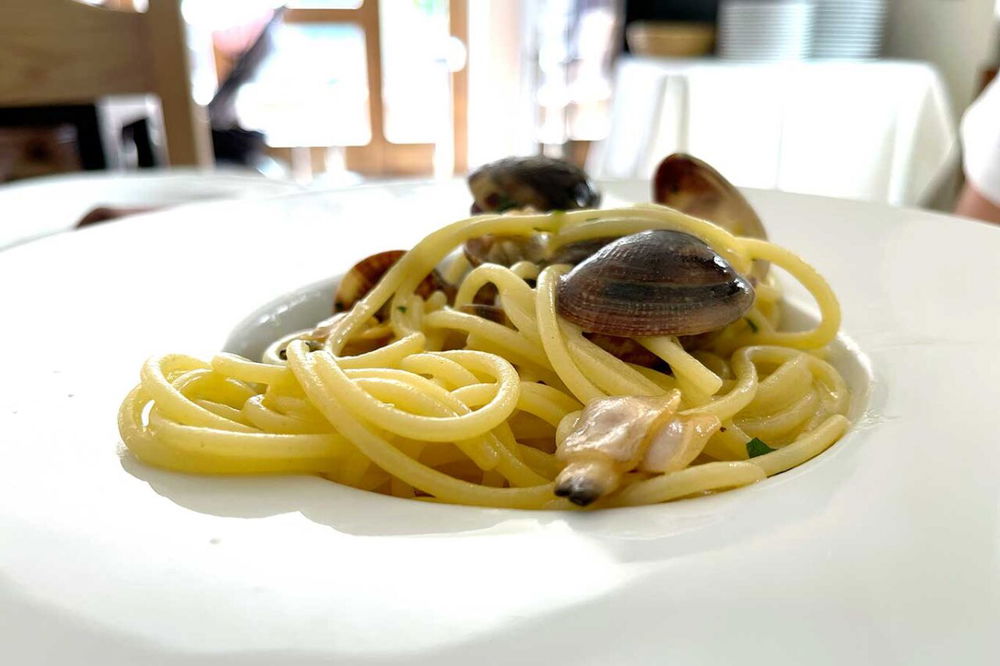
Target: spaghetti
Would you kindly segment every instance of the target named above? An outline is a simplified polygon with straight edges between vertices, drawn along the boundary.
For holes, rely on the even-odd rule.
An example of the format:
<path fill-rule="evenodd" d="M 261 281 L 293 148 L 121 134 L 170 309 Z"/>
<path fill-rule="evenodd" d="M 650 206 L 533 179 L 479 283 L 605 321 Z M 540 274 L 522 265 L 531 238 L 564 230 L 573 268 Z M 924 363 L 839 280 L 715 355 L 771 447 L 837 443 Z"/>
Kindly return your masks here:
<path fill-rule="evenodd" d="M 696 449 L 658 467 L 649 462 L 623 469 L 611 492 L 602 494 L 595 507 L 649 504 L 747 485 L 799 465 L 832 445 L 847 430 L 848 390 L 838 371 L 820 357 L 839 329 L 841 311 L 827 281 L 794 254 L 767 241 L 736 236 L 711 223 L 653 203 L 622 209 L 479 216 L 456 222 L 429 235 L 389 269 L 369 293 L 327 326 L 322 342 L 298 332 L 272 344 L 260 363 L 222 352 L 208 362 L 177 354 L 150 359 L 142 368 L 140 384 L 125 398 L 119 413 L 119 429 L 127 447 L 146 463 L 183 472 L 213 474 L 313 473 L 361 489 L 403 497 L 468 505 L 529 509 L 570 508 L 575 505 L 556 495 L 556 479 L 568 465 L 559 448 L 578 435 L 584 415 L 603 400 L 624 396 L 663 402 L 676 397 L 670 418 L 708 424 Z M 671 336 L 638 337 L 635 341 L 663 363 L 659 367 L 630 363 L 603 348 L 557 312 L 557 286 L 570 266 L 527 263 L 471 265 L 454 251 L 468 240 L 489 234 L 527 238 L 544 232 L 555 245 L 630 234 L 651 229 L 679 230 L 702 240 L 744 276 L 758 259 L 783 268 L 810 291 L 820 310 L 819 324 L 807 331 L 780 330 L 780 292 L 771 278 L 757 284 L 754 304 L 744 317 L 694 342 Z M 440 265 L 456 291 L 419 296 L 417 288 L 428 274 Z M 500 321 L 475 313 L 475 295 L 490 286 L 505 317 Z M 747 445 L 765 442 L 763 455 Z"/>

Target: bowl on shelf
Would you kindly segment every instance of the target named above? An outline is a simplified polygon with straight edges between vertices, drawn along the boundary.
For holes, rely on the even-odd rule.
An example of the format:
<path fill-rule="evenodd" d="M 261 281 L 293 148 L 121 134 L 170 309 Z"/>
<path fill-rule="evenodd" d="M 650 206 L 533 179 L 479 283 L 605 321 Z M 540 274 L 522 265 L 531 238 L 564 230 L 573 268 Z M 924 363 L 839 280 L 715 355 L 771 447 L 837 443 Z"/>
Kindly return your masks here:
<path fill-rule="evenodd" d="M 714 44 L 715 36 L 715 26 L 710 23 L 688 22 L 665 22 L 635 21 L 626 27 L 626 37 L 629 48 L 635 55 L 667 57 L 694 57 L 710 53 Z"/>

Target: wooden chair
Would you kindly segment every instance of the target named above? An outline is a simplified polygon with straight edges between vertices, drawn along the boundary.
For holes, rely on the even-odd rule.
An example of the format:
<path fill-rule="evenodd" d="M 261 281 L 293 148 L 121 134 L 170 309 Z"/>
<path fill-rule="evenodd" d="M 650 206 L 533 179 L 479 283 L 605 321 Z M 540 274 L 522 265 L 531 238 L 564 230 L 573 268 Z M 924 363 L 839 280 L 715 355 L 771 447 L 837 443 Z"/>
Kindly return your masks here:
<path fill-rule="evenodd" d="M 0 5 L 0 106 L 51 106 L 93 102 L 98 98 L 111 95 L 155 93 L 161 101 L 167 155 L 170 165 L 208 166 L 212 163 L 211 137 L 203 109 L 196 105 L 191 96 L 191 73 L 179 0 L 149 0 L 146 13 L 121 11 L 82 4 L 74 0 L 1 0 Z"/>

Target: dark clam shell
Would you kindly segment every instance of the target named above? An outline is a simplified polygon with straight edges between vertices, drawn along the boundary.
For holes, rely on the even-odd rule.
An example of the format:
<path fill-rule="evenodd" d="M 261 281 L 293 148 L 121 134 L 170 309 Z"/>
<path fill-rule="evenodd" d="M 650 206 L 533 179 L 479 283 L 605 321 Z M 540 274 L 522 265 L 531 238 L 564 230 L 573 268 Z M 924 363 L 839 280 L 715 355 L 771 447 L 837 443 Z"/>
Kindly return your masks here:
<path fill-rule="evenodd" d="M 512 208 L 533 207 L 536 211 L 567 210 L 596 207 L 600 201 L 600 195 L 583 170 L 565 161 L 543 156 L 511 157 L 487 164 L 474 171 L 468 178 L 468 183 L 475 200 L 472 209 L 473 213 L 496 211 L 500 212 Z"/>
<path fill-rule="evenodd" d="M 692 335 L 716 330 L 740 318 L 752 305 L 755 297 L 752 285 L 707 244 L 692 235 L 671 230 L 650 230 L 624 237 L 604 247 L 564 276 L 559 285 L 557 303 L 559 314 L 589 332 L 628 337 L 662 335 Z"/>

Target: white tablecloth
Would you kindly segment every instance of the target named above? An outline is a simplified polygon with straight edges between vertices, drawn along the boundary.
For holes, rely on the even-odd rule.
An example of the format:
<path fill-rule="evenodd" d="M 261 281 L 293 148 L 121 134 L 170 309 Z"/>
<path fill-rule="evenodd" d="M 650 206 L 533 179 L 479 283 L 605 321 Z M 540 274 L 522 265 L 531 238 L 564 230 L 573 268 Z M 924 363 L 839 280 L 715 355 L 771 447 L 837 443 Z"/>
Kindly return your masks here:
<path fill-rule="evenodd" d="M 648 178 L 662 158 L 675 151 L 688 152 L 712 164 L 737 185 L 907 205 L 924 205 L 958 163 L 957 129 L 942 81 L 935 69 L 926 63 L 900 61 L 771 63 L 740 63 L 700 60 L 624 58 L 618 63 L 610 135 L 593 153 L 587 168 L 597 178 Z"/>

